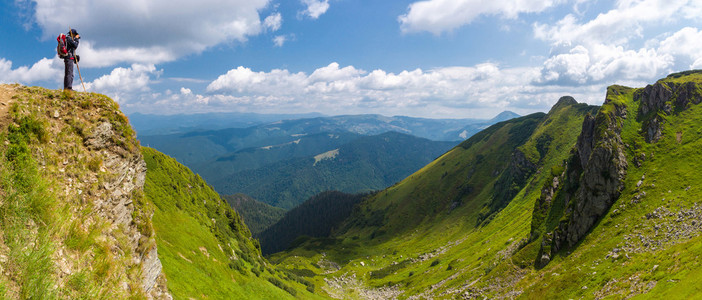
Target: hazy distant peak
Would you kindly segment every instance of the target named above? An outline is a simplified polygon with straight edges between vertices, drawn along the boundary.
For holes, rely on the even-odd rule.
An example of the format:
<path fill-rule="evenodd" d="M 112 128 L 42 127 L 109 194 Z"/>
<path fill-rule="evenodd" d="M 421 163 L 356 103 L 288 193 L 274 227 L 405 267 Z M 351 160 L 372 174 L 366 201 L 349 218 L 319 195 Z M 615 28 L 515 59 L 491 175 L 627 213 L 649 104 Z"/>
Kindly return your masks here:
<path fill-rule="evenodd" d="M 491 122 L 499 122 L 504 121 L 522 116 L 518 114 L 511 111 L 503 111 L 492 119 L 491 118 Z"/>

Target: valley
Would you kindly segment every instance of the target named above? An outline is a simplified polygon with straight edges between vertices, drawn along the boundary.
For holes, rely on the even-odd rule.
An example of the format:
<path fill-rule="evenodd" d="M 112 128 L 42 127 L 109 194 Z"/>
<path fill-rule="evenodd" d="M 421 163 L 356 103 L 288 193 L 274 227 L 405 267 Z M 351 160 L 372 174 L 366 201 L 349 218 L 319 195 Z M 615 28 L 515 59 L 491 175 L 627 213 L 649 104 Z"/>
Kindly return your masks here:
<path fill-rule="evenodd" d="M 363 201 L 339 229 L 326 238 L 308 240 L 292 249 L 272 255 L 269 260 L 289 270 L 305 271 L 332 296 L 343 298 L 555 298 L 592 298 L 629 296 L 688 298 L 697 295 L 701 233 L 698 195 L 695 185 L 700 179 L 694 169 L 699 167 L 695 148 L 700 145 L 698 103 L 702 100 L 700 72 L 673 74 L 653 85 L 639 89 L 611 86 L 603 107 L 594 107 L 576 103 L 572 98 L 563 98 L 545 115 L 532 115 L 497 124 L 476 135 L 401 182 Z M 619 159 L 626 159 L 625 173 L 610 171 Z M 578 153 L 589 153 L 590 162 L 578 162 Z M 604 143 L 605 137 L 620 144 Z M 609 196 L 599 198 L 584 193 Z M 587 180 L 599 182 L 592 186 Z"/>

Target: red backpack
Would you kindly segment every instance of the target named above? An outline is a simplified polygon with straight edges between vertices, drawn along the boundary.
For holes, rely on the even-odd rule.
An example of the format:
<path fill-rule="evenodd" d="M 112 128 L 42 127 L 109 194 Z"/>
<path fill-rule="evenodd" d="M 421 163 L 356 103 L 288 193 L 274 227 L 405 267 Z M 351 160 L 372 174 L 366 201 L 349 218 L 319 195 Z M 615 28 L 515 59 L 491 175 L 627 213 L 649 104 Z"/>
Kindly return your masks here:
<path fill-rule="evenodd" d="M 57 53 L 60 58 L 64 59 L 68 57 L 68 53 L 66 39 L 66 35 L 62 33 L 57 37 L 57 39 L 58 45 L 56 51 L 57 49 Z"/>

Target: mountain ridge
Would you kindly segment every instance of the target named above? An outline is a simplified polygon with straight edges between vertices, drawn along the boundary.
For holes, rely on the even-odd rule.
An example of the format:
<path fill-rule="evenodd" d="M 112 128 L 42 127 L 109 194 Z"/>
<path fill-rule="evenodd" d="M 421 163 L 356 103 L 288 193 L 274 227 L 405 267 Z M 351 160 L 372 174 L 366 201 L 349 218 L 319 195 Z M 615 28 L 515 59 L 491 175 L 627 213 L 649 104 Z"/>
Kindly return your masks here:
<path fill-rule="evenodd" d="M 297 247 L 271 255 L 269 259 L 282 267 L 311 270 L 315 279 L 335 284 L 332 292 L 346 297 L 384 291 L 387 297 L 410 298 L 597 298 L 614 297 L 689 298 L 698 295 L 702 266 L 696 259 L 702 252 L 702 216 L 699 199 L 699 152 L 702 118 L 702 70 L 673 74 L 641 89 L 610 85 L 602 107 L 579 104 L 570 97 L 562 97 L 546 116 L 533 115 L 494 125 L 474 136 L 401 182 L 364 200 L 336 233 L 324 238 L 307 240 Z M 312 264 L 318 260 L 333 261 L 339 267 L 332 269 Z M 499 164 L 484 163 L 498 159 Z M 536 126 L 527 121 L 531 117 Z"/>

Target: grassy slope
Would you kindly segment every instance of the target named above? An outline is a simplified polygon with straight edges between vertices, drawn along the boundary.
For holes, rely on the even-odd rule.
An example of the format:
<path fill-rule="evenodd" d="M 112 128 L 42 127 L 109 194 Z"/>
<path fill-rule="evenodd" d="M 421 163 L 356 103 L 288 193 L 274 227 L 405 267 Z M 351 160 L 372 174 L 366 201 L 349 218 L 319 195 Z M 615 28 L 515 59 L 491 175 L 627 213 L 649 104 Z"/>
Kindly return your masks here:
<path fill-rule="evenodd" d="M 702 251 L 699 221 L 700 215 L 677 217 L 677 213 L 692 211 L 699 203 L 702 178 L 699 171 L 702 166 L 700 145 L 702 134 L 699 128 L 702 123 L 702 107 L 695 105 L 680 113 L 667 116 L 661 140 L 653 144 L 646 143 L 641 130 L 642 122 L 634 117 L 640 103 L 633 101 L 634 89 L 620 96 L 608 95 L 614 100 L 625 104 L 631 116 L 625 120 L 622 138 L 625 144 L 630 145 L 627 152 L 629 163 L 628 174 L 624 191 L 612 208 L 569 256 L 565 251 L 540 272 L 534 272 L 522 280 L 519 287 L 525 289 L 525 294 L 550 296 L 562 298 L 591 297 L 607 292 L 615 298 L 635 295 L 649 290 L 643 297 L 659 298 L 663 297 L 686 298 L 702 293 L 702 268 L 698 258 Z M 702 74 L 696 73 L 689 76 L 662 79 L 671 82 L 697 82 L 698 88 L 702 82 Z M 676 217 L 649 218 L 645 216 L 660 208 L 673 212 Z M 633 158 L 645 152 L 647 160 L 636 168 Z M 615 249 L 621 249 L 617 259 L 610 258 Z M 636 186 L 645 174 L 641 187 Z M 638 196 L 641 201 L 633 201 Z"/>
<path fill-rule="evenodd" d="M 303 284 L 291 280 L 290 275 L 278 271 L 261 258 L 256 241 L 250 238 L 250 233 L 239 217 L 218 194 L 197 175 L 168 156 L 149 148 L 142 148 L 148 169 L 145 190 L 146 196 L 156 205 L 153 222 L 157 238 L 159 253 L 168 282 L 169 289 L 175 298 L 246 299 L 279 299 L 292 298 L 292 294 L 307 298 L 312 297 Z M 272 282 L 277 282 L 291 293 L 275 286 Z"/>
<path fill-rule="evenodd" d="M 318 274 L 316 280 L 334 280 L 354 273 L 366 289 L 390 286 L 400 292 L 399 298 L 416 297 L 446 298 L 463 297 L 518 297 L 530 299 L 607 298 L 688 298 L 698 296 L 702 291 L 702 267 L 698 258 L 702 252 L 702 209 L 699 204 L 702 178 L 701 170 L 702 107 L 695 105 L 684 111 L 665 116 L 663 137 L 658 143 L 648 144 L 644 141 L 641 120 L 636 118 L 639 103 L 633 101 L 634 89 L 615 88 L 624 94 L 609 94 L 608 99 L 628 106 L 629 117 L 623 120 L 622 138 L 628 149 L 629 168 L 624 191 L 609 211 L 575 248 L 562 251 L 544 269 L 536 270 L 533 265 L 539 247 L 537 242 L 524 246 L 531 227 L 532 210 L 544 184 L 567 158 L 580 130 L 584 113 L 595 111 L 586 107 L 555 107 L 549 115 L 552 121 L 541 122 L 529 139 L 518 148 L 533 162 L 539 160 L 539 169 L 514 199 L 487 224 L 475 226 L 477 212 L 489 199 L 492 180 L 484 169 L 481 175 L 475 152 L 488 154 L 493 146 L 505 140 L 504 128 L 493 127 L 483 134 L 492 142 L 484 143 L 486 137 L 470 138 L 468 150 L 456 148 L 399 184 L 384 191 L 363 206 L 344 233 L 335 239 L 311 242 L 291 251 L 273 255 L 271 260 L 287 268 L 308 269 Z M 454 211 L 444 208 L 453 198 L 451 186 L 443 184 L 442 178 L 466 178 L 465 168 L 478 166 L 473 174 L 484 178 L 482 188 L 475 188 Z M 702 83 L 702 73 L 670 77 L 666 81 Z M 350 298 L 363 298 L 358 288 L 336 289 Z M 339 272 L 323 268 L 322 260 L 331 260 L 341 264 Z M 538 150 L 544 133 L 554 138 L 545 152 Z M 636 168 L 633 158 L 645 152 L 647 160 Z M 608 103 L 602 110 L 612 109 Z M 641 186 L 636 186 L 644 174 Z"/>
<path fill-rule="evenodd" d="M 471 283 L 485 294 L 498 287 L 479 287 L 481 281 L 496 268 L 504 275 L 524 272 L 515 267 L 504 268 L 499 264 L 512 254 L 504 249 L 516 249 L 529 232 L 532 208 L 546 177 L 537 174 L 550 173 L 550 169 L 566 158 L 580 131 L 582 119 L 586 113 L 595 111 L 596 107 L 579 104 L 566 103 L 557 106 L 547 115 L 534 115 L 500 123 L 473 137 L 398 184 L 381 192 L 374 198 L 363 203 L 336 239 L 312 242 L 297 249 L 272 256 L 271 260 L 291 269 L 307 269 L 321 275 L 326 270 L 319 267 L 318 260 L 329 260 L 342 264 L 341 270 L 324 276 L 328 280 L 342 277 L 346 274 L 354 274 L 364 282 L 364 288 L 390 286 L 401 292 L 401 298 L 411 295 L 438 296 L 443 294 L 447 297 L 467 291 L 466 284 Z M 511 154 L 518 147 L 539 169 L 509 205 L 497 214 L 490 222 L 478 224 L 479 212 L 490 202 L 497 179 L 508 166 Z M 360 297 L 359 290 L 343 290 L 348 297 Z M 552 137 L 548 147 L 543 146 L 546 135 Z M 322 250 L 326 255 L 316 254 Z"/>

